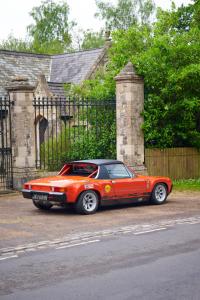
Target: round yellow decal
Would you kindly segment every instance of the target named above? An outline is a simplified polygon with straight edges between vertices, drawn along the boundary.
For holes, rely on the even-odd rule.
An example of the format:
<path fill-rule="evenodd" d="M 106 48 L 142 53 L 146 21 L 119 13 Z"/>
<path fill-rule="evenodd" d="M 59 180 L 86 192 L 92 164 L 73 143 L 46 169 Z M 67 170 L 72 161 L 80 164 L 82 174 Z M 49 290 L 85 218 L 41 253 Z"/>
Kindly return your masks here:
<path fill-rule="evenodd" d="M 106 185 L 105 188 L 105 192 L 108 193 L 111 191 L 111 186 L 110 185 Z"/>

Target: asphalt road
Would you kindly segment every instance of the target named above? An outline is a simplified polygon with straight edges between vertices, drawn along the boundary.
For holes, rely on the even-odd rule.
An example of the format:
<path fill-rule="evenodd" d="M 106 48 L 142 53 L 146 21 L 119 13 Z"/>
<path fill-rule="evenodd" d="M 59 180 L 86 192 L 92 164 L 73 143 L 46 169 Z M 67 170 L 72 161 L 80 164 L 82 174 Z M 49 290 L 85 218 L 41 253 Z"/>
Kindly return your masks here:
<path fill-rule="evenodd" d="M 87 216 L 76 215 L 72 210 L 53 207 L 50 211 L 41 211 L 34 207 L 30 199 L 23 199 L 21 194 L 9 195 L 0 196 L 0 249 L 6 247 L 47 240 L 65 237 L 66 235 L 91 231 L 103 230 L 122 226 L 133 225 L 156 222 L 167 219 L 186 218 L 200 213 L 200 192 L 174 192 L 169 195 L 166 205 L 158 205 L 139 204 L 109 207 L 100 209 L 96 214 Z"/>
<path fill-rule="evenodd" d="M 40 299 L 66 299 L 73 300 L 82 299 L 91 300 L 102 299 L 125 300 L 142 299 L 155 300 L 160 299 L 169 300 L 200 300 L 200 286 L 199 282 L 200 276 L 200 215 L 193 217 L 159 222 L 137 226 L 129 226 L 82 235 L 74 235 L 67 240 L 59 239 L 36 244 L 27 244 L 26 248 L 4 249 L 0 257 L 0 300 L 13 299 L 25 300 Z"/>

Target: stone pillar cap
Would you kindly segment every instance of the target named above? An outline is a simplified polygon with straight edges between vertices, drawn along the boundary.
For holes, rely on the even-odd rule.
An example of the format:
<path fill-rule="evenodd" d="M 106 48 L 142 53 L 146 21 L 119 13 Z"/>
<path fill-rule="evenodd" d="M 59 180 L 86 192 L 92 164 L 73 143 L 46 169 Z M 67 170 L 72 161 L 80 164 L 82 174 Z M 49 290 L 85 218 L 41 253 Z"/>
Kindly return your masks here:
<path fill-rule="evenodd" d="M 127 64 L 122 70 L 114 79 L 117 81 L 127 81 L 125 80 L 134 81 L 143 81 L 143 78 L 142 77 L 137 75 L 136 72 L 135 68 L 131 62 L 128 62 Z"/>
<path fill-rule="evenodd" d="M 34 86 L 30 85 L 29 81 L 27 77 L 19 76 L 15 76 L 17 77 L 13 77 L 10 82 L 6 87 L 6 90 L 11 91 L 30 90 L 33 90 L 34 88 Z"/>

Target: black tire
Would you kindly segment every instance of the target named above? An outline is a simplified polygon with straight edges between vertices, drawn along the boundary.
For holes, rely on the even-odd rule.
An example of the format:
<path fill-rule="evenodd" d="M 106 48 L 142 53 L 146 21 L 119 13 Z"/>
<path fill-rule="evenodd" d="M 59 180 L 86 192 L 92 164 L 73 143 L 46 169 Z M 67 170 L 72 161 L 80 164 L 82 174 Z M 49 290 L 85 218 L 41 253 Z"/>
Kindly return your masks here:
<path fill-rule="evenodd" d="M 162 183 L 159 183 L 155 185 L 151 195 L 151 203 L 158 205 L 165 203 L 168 195 L 167 187 L 166 185 Z"/>
<path fill-rule="evenodd" d="M 75 205 L 75 209 L 77 213 L 82 214 L 88 215 L 90 214 L 94 214 L 98 208 L 99 204 L 99 198 L 96 192 L 92 190 L 89 190 L 85 191 L 79 195 L 78 200 Z"/>
<path fill-rule="evenodd" d="M 50 203 L 38 202 L 34 200 L 32 200 L 34 205 L 39 209 L 44 210 L 48 210 L 52 208 L 50 207 L 54 206 Z"/>

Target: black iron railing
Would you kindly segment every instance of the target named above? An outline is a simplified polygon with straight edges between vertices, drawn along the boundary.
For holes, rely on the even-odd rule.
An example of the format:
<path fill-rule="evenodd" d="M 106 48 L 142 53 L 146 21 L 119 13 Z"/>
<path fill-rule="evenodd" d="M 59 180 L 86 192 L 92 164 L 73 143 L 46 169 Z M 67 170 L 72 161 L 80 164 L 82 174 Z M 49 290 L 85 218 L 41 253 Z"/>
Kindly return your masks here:
<path fill-rule="evenodd" d="M 4 97 L 0 97 L 0 191 L 10 189 L 13 187 L 13 177 L 12 158 L 11 135 L 11 102 L 9 98 Z"/>
<path fill-rule="evenodd" d="M 116 107 L 115 100 L 94 100 L 71 98 L 54 98 L 50 99 L 46 98 L 34 98 L 33 103 L 35 110 L 35 134 L 36 156 L 36 167 L 41 169 L 56 170 L 60 168 L 63 163 L 72 160 L 98 158 L 115 158 L 116 154 L 116 128 L 115 124 L 116 112 Z"/>

